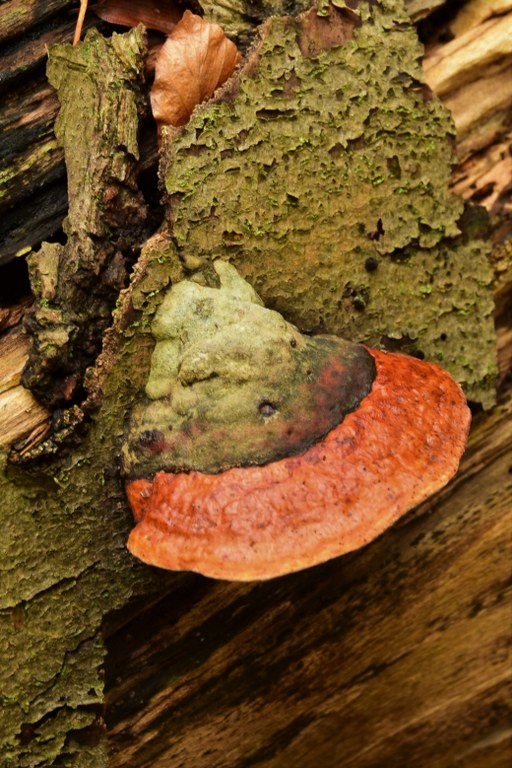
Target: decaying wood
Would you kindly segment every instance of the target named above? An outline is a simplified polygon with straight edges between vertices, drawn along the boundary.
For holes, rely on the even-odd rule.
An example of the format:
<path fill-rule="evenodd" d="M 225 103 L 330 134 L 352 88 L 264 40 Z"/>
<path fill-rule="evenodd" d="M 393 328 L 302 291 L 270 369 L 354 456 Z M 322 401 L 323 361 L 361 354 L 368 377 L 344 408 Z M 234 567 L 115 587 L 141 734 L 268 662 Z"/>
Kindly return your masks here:
<path fill-rule="evenodd" d="M 42 4 L 33 0 L 29 4 L 22 0 L 8 0 L 0 9 L 0 28 L 4 47 L 0 54 L 2 108 L 0 115 L 0 211 L 3 229 L 0 233 L 0 264 L 10 261 L 23 248 L 37 247 L 42 240 L 53 237 L 60 229 L 66 210 L 66 184 L 62 151 L 56 145 L 51 132 L 51 126 L 58 108 L 56 96 L 47 86 L 44 71 L 47 46 L 57 42 L 71 42 L 78 5 L 70 0 L 55 0 Z M 494 145 L 506 153 L 510 135 L 508 121 L 502 117 L 495 129 L 491 120 L 485 131 L 477 131 L 475 136 L 482 134 L 482 140 L 474 139 L 469 154 L 477 153 L 478 148 Z M 478 8 L 479 19 L 484 12 L 488 21 L 489 7 L 495 19 L 507 12 L 509 0 L 474 0 L 463 8 Z M 446 0 L 408 0 L 407 6 L 413 18 L 420 20 L 443 5 Z M 461 172 L 467 180 L 466 188 L 483 174 L 478 162 L 469 165 Z M 484 94 L 484 101 L 492 104 L 502 90 L 496 91 L 494 84 Z M 91 26 L 106 27 L 91 13 L 86 16 L 85 30 Z M 512 95 L 500 106 L 500 114 L 506 118 L 512 106 Z M 475 99 L 464 99 L 462 108 L 472 114 L 475 109 Z M 29 45 L 19 36 L 22 29 L 25 35 L 30 32 L 31 40 Z M 470 45 L 479 51 L 478 36 Z M 448 25 L 445 33 L 452 35 L 452 26 Z M 475 12 L 465 11 L 466 15 L 475 18 Z M 478 201 L 478 192 L 473 197 Z"/>
<path fill-rule="evenodd" d="M 19 324 L 0 336 L 0 447 L 7 446 L 16 441 L 22 436 L 28 435 L 35 430 L 41 435 L 49 419 L 49 414 L 45 408 L 37 402 L 30 391 L 21 386 L 21 374 L 27 359 L 28 349 L 28 339 L 23 333 Z"/>
<path fill-rule="evenodd" d="M 510 154 L 512 105 L 512 0 L 474 0 L 463 7 L 448 29 L 456 36 L 448 43 L 435 45 L 427 50 L 424 62 L 425 77 L 431 87 L 442 99 L 452 114 L 457 131 L 457 152 L 458 164 L 454 172 L 453 183 L 454 191 L 485 206 L 491 213 L 499 215 L 510 214 L 510 194 L 512 174 L 512 158 Z"/>
<path fill-rule="evenodd" d="M 55 125 L 56 138 L 65 152 L 70 206 L 64 225 L 66 245 L 44 243 L 37 256 L 27 258 L 35 300 L 24 324 L 31 339 L 29 359 L 22 381 L 45 403 L 53 405 L 72 400 L 82 385 L 82 376 L 87 366 L 93 363 L 101 347 L 103 332 L 111 324 L 111 313 L 120 290 L 126 282 L 129 262 L 143 239 L 147 209 L 136 182 L 139 152 L 137 139 L 139 120 L 144 108 L 141 92 L 146 44 L 133 34 L 133 40 L 120 54 L 114 37 L 111 46 L 95 31 L 90 31 L 83 50 L 54 46 L 48 64 L 48 77 L 60 95 L 63 105 Z M 87 118 L 91 114 L 96 114 L 100 129 Z"/>
<path fill-rule="evenodd" d="M 74 0 L 48 0 L 44 4 L 36 0 L 16 0 L 4 3 L 0 10 L 0 43 L 22 34 L 26 34 L 28 30 L 47 19 L 59 11 L 74 4 Z"/>
<path fill-rule="evenodd" d="M 163 767 L 320 766 L 453 768 L 501 768 L 509 764 L 511 700 L 506 687 L 511 664 L 507 649 L 512 613 L 506 590 L 512 556 L 507 519 L 511 504 L 512 434 L 510 406 L 512 345 L 511 282 L 503 265 L 496 295 L 500 369 L 499 408 L 476 418 L 469 448 L 457 480 L 366 549 L 306 572 L 263 584 L 245 585 L 214 583 L 196 576 L 152 572 L 154 593 L 112 615 L 104 625 L 107 645 L 107 724 L 110 731 L 110 766 Z M 7 604 L 2 614 L 17 643 L 38 619 L 44 630 L 40 645 L 43 655 L 62 641 L 64 664 L 53 667 L 30 695 L 41 713 L 39 722 L 24 722 L 21 737 L 28 761 L 43 745 L 54 716 L 68 718 L 70 766 L 100 765 L 96 748 L 103 724 L 97 709 L 101 695 L 96 670 L 102 655 L 92 628 L 106 605 L 123 604 L 129 591 L 124 581 L 114 598 L 96 590 L 93 568 L 101 557 L 102 568 L 111 568 L 111 583 L 119 585 L 125 561 L 117 557 L 124 544 L 121 537 L 104 553 L 106 521 L 98 519 L 97 551 L 91 551 L 83 528 L 93 524 L 77 505 L 54 518 L 57 545 L 33 585 L 30 573 L 21 575 L 28 584 L 16 606 Z M 480 116 L 471 128 L 462 164 L 455 169 L 454 184 L 465 196 L 480 199 L 492 210 L 492 237 L 499 243 L 510 233 L 505 165 L 509 141 L 506 118 L 480 124 Z M 59 228 L 65 207 L 63 165 L 57 155 L 10 208 L 11 185 L 1 217 L 7 228 L 0 240 L 0 257 L 10 258 L 23 246 L 35 245 Z M 39 108 L 30 109 L 33 85 L 24 79 L 21 70 L 10 82 L 18 117 L 12 112 L 10 140 L 20 135 L 19 152 L 29 149 L 15 181 L 22 186 L 34 164 L 30 146 L 48 138 L 55 106 L 39 71 Z M 18 413 L 23 407 L 16 381 L 26 348 L 19 327 L 12 327 L 2 339 L 9 391 L 15 393 L 11 414 L 20 435 Z M 63 705 L 76 658 L 85 666 L 90 712 Z M 47 590 L 59 606 L 58 620 L 72 628 L 65 642 L 54 635 L 53 616 L 37 615 Z M 88 573 L 87 611 L 69 600 L 68 587 Z M 104 504 L 119 530 L 125 524 L 121 490 Z M 442 0 L 409 0 L 418 16 L 442 4 Z M 18 664 L 29 676 L 37 660 L 20 650 Z M 97 495 L 102 493 L 102 474 L 118 471 L 106 460 L 98 465 Z M 40 692 L 52 692 L 52 707 L 47 714 L 40 702 Z M 468 83 L 461 85 L 457 104 L 464 105 Z M 45 4 L 64 14 L 67 2 Z M 83 543 L 77 551 L 70 545 L 76 539 Z M 502 101 L 497 114 L 511 109 Z M 23 4 L 12 0 L 1 9 Z M 139 583 L 150 576 L 139 570 Z M 40 428 L 32 420 L 26 431 Z M 23 112 L 33 116 L 23 125 Z M 9 164 L 19 150 L 7 154 Z"/>
<path fill-rule="evenodd" d="M 511 405 L 477 421 L 457 480 L 365 550 L 294 576 L 258 585 L 216 584 L 199 577 L 177 578 L 171 590 L 151 606 L 132 607 L 132 614 L 107 624 L 107 721 L 110 737 L 110 768 L 163 768 L 194 765 L 198 768 L 299 766 L 305 768 L 344 766 L 363 768 L 424 766 L 428 768 L 502 768 L 510 754 L 510 658 L 508 650 L 512 612 L 506 596 L 512 555 L 508 516 L 512 500 Z"/>
<path fill-rule="evenodd" d="M 470 29 L 439 49 L 435 47 L 425 59 L 424 65 L 426 78 L 433 91 L 442 97 L 453 116 L 457 129 L 459 141 L 465 138 L 464 149 L 468 151 L 468 136 L 476 125 L 479 131 L 492 119 L 497 127 L 496 121 L 505 117 L 504 112 L 512 99 L 512 87 L 509 76 L 512 57 L 512 3 L 509 14 L 487 20 L 477 27 Z"/>

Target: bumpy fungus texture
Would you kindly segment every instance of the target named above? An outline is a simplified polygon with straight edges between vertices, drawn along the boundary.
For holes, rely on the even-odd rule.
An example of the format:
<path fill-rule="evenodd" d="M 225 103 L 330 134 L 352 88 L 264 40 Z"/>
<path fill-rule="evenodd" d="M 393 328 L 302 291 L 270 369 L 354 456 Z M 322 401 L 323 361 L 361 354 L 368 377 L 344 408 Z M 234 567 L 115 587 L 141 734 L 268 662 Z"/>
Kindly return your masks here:
<path fill-rule="evenodd" d="M 157 341 L 147 388 L 148 400 L 141 405 L 132 420 L 125 459 L 128 469 L 140 477 L 127 483 L 128 498 L 138 524 L 129 536 L 129 551 L 147 563 L 169 569 L 197 571 L 211 577 L 234 580 L 266 579 L 308 567 L 362 546 L 380 534 L 403 513 L 444 485 L 455 473 L 466 442 L 470 417 L 463 393 L 451 376 L 435 365 L 400 355 L 370 350 L 327 337 L 306 339 L 274 312 L 261 307 L 257 297 L 228 264 L 214 263 L 222 289 L 205 288 L 185 282 L 170 290 L 155 319 L 154 330 Z M 183 418 L 183 388 L 224 379 L 224 383 L 208 394 L 214 399 L 206 421 L 196 410 L 204 393 L 200 388 L 191 399 L 191 440 L 168 441 L 169 426 Z M 286 430 L 273 430 L 275 412 L 260 409 L 258 426 L 248 430 L 249 439 L 244 442 L 244 425 L 253 423 L 257 406 L 284 403 L 283 424 L 293 429 L 298 419 L 300 440 L 306 434 L 306 449 L 296 452 L 301 440 L 291 446 L 286 443 Z M 152 481 L 140 476 L 145 467 L 154 471 L 155 463 L 143 450 L 165 464 L 175 451 L 182 451 L 183 472 L 157 471 Z M 229 455 L 232 467 L 216 474 L 199 470 L 195 462 L 224 464 Z M 263 462 L 268 434 L 271 454 L 279 454 L 282 439 L 288 456 Z M 202 440 L 212 428 L 214 439 L 197 452 L 195 440 Z M 138 435 L 148 434 L 142 451 L 134 448 Z M 336 423 L 325 431 L 327 413 L 334 414 Z M 233 466 L 238 441 L 243 444 L 236 463 L 250 466 Z M 266 366 L 261 355 L 268 343 L 270 354 Z M 301 356 L 314 360 L 309 368 L 302 365 Z M 323 356 L 323 341 L 329 342 L 329 355 Z M 271 400 L 267 399 L 266 381 L 271 381 Z M 322 352 L 318 359 L 312 351 L 317 343 Z M 277 376 L 268 369 L 278 361 Z M 241 335 L 248 343 L 235 344 Z M 297 402 L 293 392 L 301 391 Z M 216 424 L 216 408 L 221 415 Z"/>
<path fill-rule="evenodd" d="M 133 410 L 123 451 L 124 471 L 132 476 L 148 475 L 163 469 L 175 471 L 192 468 L 214 473 L 235 466 L 264 463 L 303 451 L 340 423 L 347 412 L 354 410 L 369 392 L 375 376 L 375 367 L 371 355 L 362 347 L 334 337 L 306 338 L 276 312 L 263 307 L 258 296 L 230 264 L 218 260 L 214 265 L 220 288 L 207 287 L 185 280 L 169 289 L 154 318 L 152 332 L 157 341 L 153 354 L 145 398 Z"/>
<path fill-rule="evenodd" d="M 496 356 L 490 269 L 484 243 L 460 235 L 463 202 L 449 191 L 453 127 L 447 111 L 422 81 L 421 48 L 401 0 L 381 0 L 377 2 L 323 3 L 321 18 L 312 9 L 299 17 L 271 18 L 264 24 L 244 67 L 232 78 L 223 93 L 195 110 L 189 123 L 181 131 L 171 130 L 165 152 L 167 167 L 164 180 L 170 197 L 169 220 L 172 236 L 189 269 L 201 268 L 215 258 L 228 258 L 253 285 L 268 306 L 281 312 L 303 332 L 330 333 L 392 351 L 417 352 L 447 368 L 463 386 L 467 396 L 488 406 L 493 403 Z M 204 5 L 210 17 L 227 25 L 220 3 Z M 229 3 L 244 12 L 247 2 Z"/>

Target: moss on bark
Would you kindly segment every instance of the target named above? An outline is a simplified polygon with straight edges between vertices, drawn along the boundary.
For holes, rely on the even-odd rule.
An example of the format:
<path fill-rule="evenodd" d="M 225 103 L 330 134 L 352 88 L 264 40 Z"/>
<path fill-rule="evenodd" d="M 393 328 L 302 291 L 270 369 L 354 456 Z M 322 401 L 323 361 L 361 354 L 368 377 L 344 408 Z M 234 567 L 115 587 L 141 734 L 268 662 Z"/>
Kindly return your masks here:
<path fill-rule="evenodd" d="M 123 342 L 118 328 L 116 362 L 102 380 L 103 404 L 82 445 L 71 455 L 29 470 L 6 466 L 2 458 L 0 489 L 2 496 L 2 538 L 0 556 L 2 590 L 0 612 L 0 684 L 2 699 L 2 722 L 0 734 L 2 768 L 31 768 L 56 765 L 101 767 L 106 764 L 106 747 L 101 720 L 103 683 L 101 669 L 104 653 L 100 630 L 104 614 L 125 604 L 130 595 L 164 583 L 170 576 L 135 563 L 124 547 L 132 519 L 126 504 L 118 461 L 125 414 L 135 393 L 144 385 L 144 377 L 136 373 L 145 356 L 149 359 L 151 346 L 144 335 L 130 334 Z"/>
<path fill-rule="evenodd" d="M 136 184 L 139 119 L 144 110 L 145 99 L 143 93 L 146 40 L 141 28 L 122 36 L 115 35 L 107 41 L 95 29 L 89 32 L 83 44 L 74 48 L 69 45 L 57 45 L 51 49 L 47 72 L 50 83 L 57 89 L 61 107 L 55 126 L 57 139 L 64 149 L 68 180 L 69 211 L 63 226 L 68 239 L 65 245 L 44 243 L 40 251 L 30 256 L 28 262 L 36 301 L 25 325 L 31 336 L 30 358 L 24 373 L 24 382 L 45 404 L 52 406 L 81 397 L 83 372 L 93 362 L 101 347 L 103 332 L 110 323 L 111 311 L 120 290 L 126 283 L 128 267 L 135 248 L 142 243 L 147 208 Z"/>
<path fill-rule="evenodd" d="M 183 130 L 167 132 L 165 185 L 170 198 L 169 225 L 185 266 L 192 270 L 216 258 L 229 258 L 261 295 L 266 305 L 279 311 L 302 331 L 331 333 L 379 347 L 415 353 L 445 366 L 464 387 L 468 397 L 489 407 L 494 401 L 496 358 L 491 279 L 486 246 L 482 241 L 468 242 L 459 225 L 464 204 L 448 190 L 452 159 L 453 126 L 446 110 L 422 82 L 420 45 L 400 0 L 382 0 L 358 5 L 360 24 L 344 35 L 354 14 L 333 7 L 320 22 L 312 11 L 299 18 L 272 18 L 263 27 L 260 41 L 239 76 L 218 99 L 199 108 Z"/>
<path fill-rule="evenodd" d="M 137 361 L 144 358 L 145 336 L 123 337 L 120 327 L 112 335 L 111 353 L 99 366 L 103 404 L 82 444 L 69 455 L 43 463 L 29 470 L 7 465 L 5 456 L 1 456 L 2 534 L 0 546 L 1 595 L 0 600 L 0 684 L 2 703 L 0 762 L 3 768 L 31 768 L 56 765 L 98 767 L 107 764 L 101 715 L 103 686 L 101 669 L 104 653 L 100 630 L 104 614 L 124 604 L 133 590 L 142 590 L 162 576 L 136 566 L 124 547 L 130 520 L 118 467 L 119 443 L 128 402 L 144 381 L 137 376 Z M 71 246 L 47 245 L 38 256 L 33 275 L 38 304 L 36 312 L 61 315 L 49 319 L 45 332 L 65 335 L 64 322 L 77 321 L 73 343 L 79 343 L 78 322 L 93 324 L 94 311 L 104 296 L 104 281 L 90 282 L 90 271 L 102 272 L 92 255 L 94 237 L 102 253 L 113 254 L 120 243 L 110 249 L 107 232 L 109 209 L 96 196 L 114 186 L 122 203 L 139 202 L 131 186 L 133 162 L 137 155 L 137 109 L 133 86 L 139 77 L 145 40 L 140 29 L 106 41 L 94 33 L 79 48 L 59 47 L 54 55 L 65 60 L 61 97 L 63 102 L 58 132 L 66 146 L 71 200 L 67 231 Z M 111 147 L 122 147 L 126 162 L 112 156 Z M 110 320 L 110 309 L 102 307 L 103 329 Z M 102 73 L 103 86 L 98 78 L 108 59 L 116 65 Z M 97 372 L 89 377 L 92 384 L 98 381 Z M 77 81 L 83 86 L 78 94 Z M 125 323 L 119 314 L 119 326 Z"/>

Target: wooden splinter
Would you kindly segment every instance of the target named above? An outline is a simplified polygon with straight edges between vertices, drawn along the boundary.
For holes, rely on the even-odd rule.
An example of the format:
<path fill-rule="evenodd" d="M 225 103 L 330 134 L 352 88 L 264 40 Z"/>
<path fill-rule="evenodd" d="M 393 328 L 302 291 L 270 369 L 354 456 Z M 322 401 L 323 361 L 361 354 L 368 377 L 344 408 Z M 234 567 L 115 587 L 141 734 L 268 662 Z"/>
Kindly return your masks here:
<path fill-rule="evenodd" d="M 80 0 L 80 7 L 74 34 L 73 41 L 73 46 L 76 46 L 80 39 L 82 31 L 86 13 L 88 5 L 88 0 Z"/>

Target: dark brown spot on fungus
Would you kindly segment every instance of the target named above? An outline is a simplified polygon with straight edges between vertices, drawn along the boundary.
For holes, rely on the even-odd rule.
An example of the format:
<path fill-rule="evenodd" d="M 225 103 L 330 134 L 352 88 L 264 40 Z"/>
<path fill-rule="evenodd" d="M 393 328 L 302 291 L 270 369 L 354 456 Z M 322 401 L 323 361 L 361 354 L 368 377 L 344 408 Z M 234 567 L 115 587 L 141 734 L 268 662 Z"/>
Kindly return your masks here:
<path fill-rule="evenodd" d="M 273 416 L 277 412 L 277 408 L 274 405 L 267 401 L 265 401 L 260 404 L 258 408 L 261 415 L 266 418 Z"/>
<path fill-rule="evenodd" d="M 151 430 L 146 430 L 141 433 L 139 437 L 139 442 L 142 447 L 158 453 L 163 450 L 165 445 L 164 435 L 159 430 L 153 429 Z"/>

